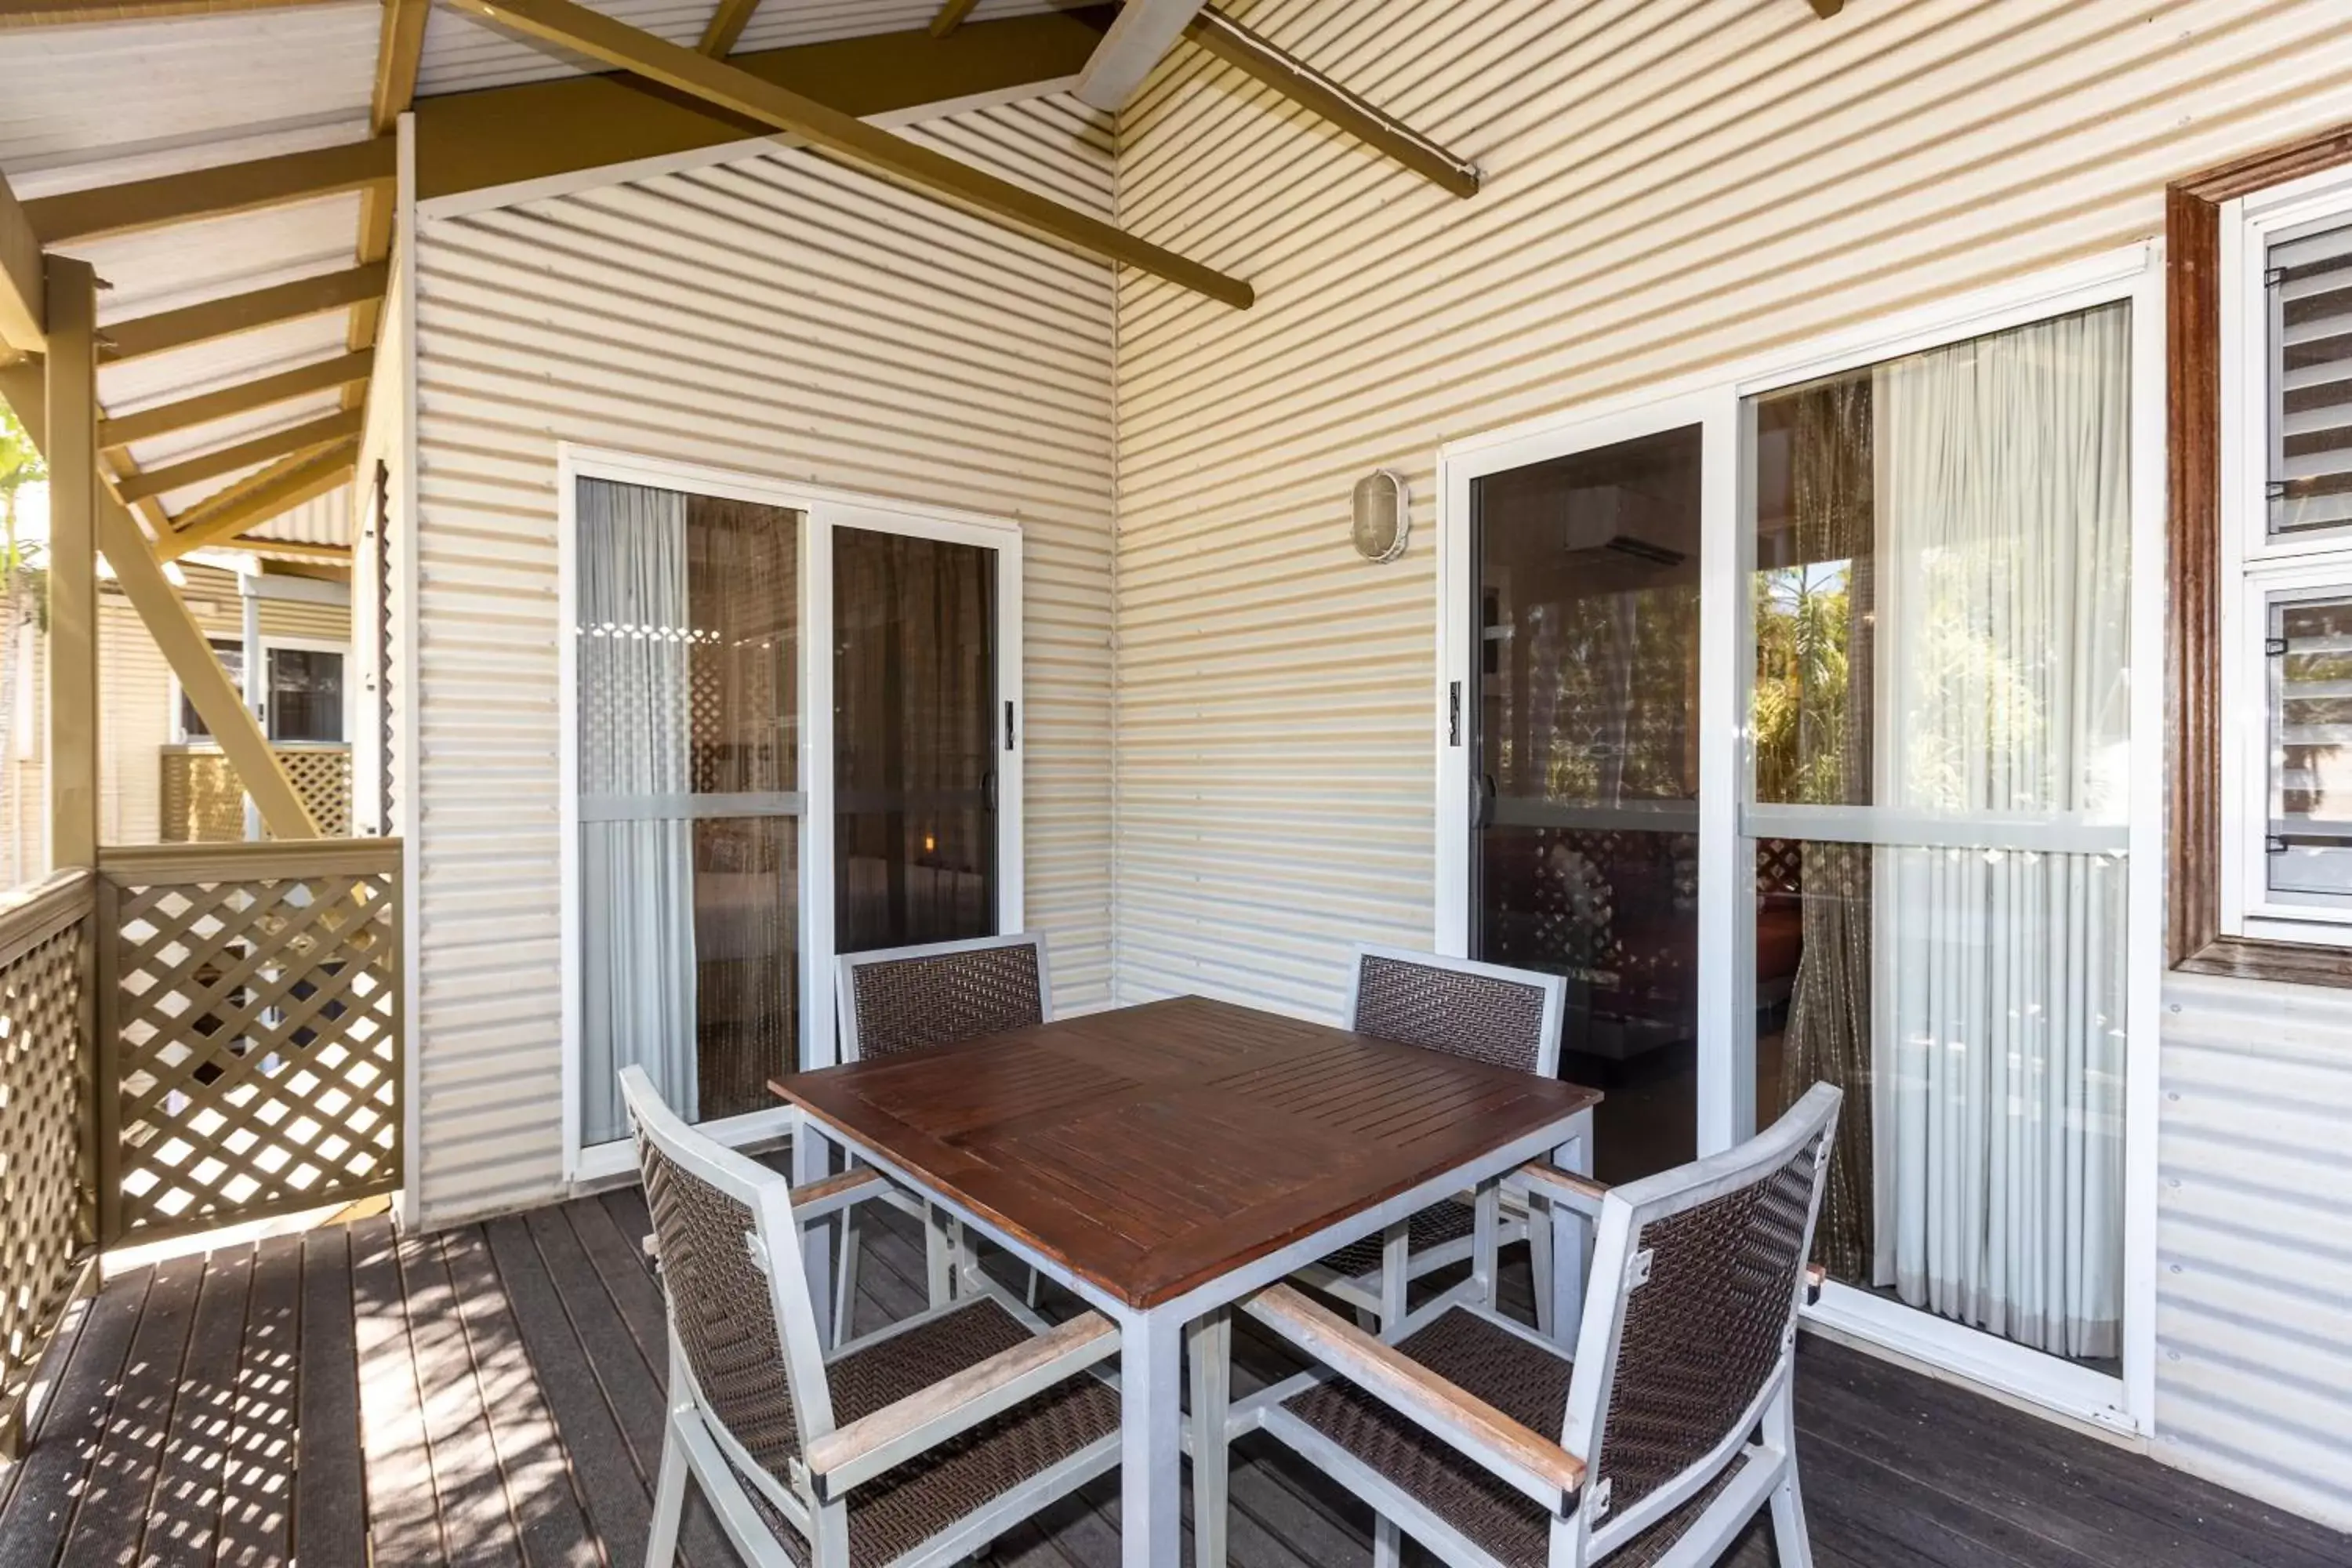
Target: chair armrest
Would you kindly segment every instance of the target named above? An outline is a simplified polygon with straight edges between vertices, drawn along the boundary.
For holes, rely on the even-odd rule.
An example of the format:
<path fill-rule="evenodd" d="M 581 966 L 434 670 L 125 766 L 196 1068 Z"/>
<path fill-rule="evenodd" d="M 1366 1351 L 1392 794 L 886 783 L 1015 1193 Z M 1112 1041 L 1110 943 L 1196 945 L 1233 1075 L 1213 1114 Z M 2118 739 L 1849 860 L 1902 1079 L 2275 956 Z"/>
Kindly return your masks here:
<path fill-rule="evenodd" d="M 880 1173 L 866 1166 L 803 1184 L 792 1190 L 793 1218 L 804 1223 L 821 1219 L 859 1202 L 885 1197 L 898 1190 Z"/>
<path fill-rule="evenodd" d="M 1244 1302 L 1244 1310 L 1318 1361 L 1562 1518 L 1571 1510 L 1587 1470 L 1584 1461 L 1500 1410 L 1462 1390 L 1390 1345 L 1321 1308 L 1288 1285 L 1276 1283 Z"/>
<path fill-rule="evenodd" d="M 1120 1342 L 1116 1326 L 1101 1314 L 1088 1311 L 809 1443 L 804 1459 L 819 1501 L 833 1499 L 1117 1353 Z"/>
<path fill-rule="evenodd" d="M 1607 1184 L 1562 1170 L 1539 1160 L 1522 1166 L 1513 1174 L 1526 1182 L 1530 1192 L 1584 1215 L 1597 1216 L 1609 1188 Z"/>

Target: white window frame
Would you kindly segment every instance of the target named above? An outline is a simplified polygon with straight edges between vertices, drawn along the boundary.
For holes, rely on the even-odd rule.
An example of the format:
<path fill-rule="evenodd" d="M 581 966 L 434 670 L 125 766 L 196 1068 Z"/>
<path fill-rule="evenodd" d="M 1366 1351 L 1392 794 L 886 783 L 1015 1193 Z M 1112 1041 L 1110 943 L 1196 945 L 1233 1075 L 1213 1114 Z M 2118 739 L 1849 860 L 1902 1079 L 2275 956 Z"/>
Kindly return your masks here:
<path fill-rule="evenodd" d="M 2352 595 L 2352 527 L 2276 540 L 2268 534 L 2272 383 L 2266 266 L 2268 243 L 2277 234 L 2331 217 L 2352 222 L 2352 168 L 2338 167 L 2221 204 L 2219 220 L 2219 372 L 2220 768 L 2220 931 L 2224 936 L 2352 948 L 2352 904 L 2305 901 L 2270 890 L 2266 849 L 2271 787 L 2269 659 L 2264 650 L 2271 599 L 2315 596 L 2332 589 Z"/>
<path fill-rule="evenodd" d="M 839 1046 L 835 1016 L 834 770 L 814 763 L 833 758 L 834 661 L 819 653 L 833 647 L 832 542 L 835 528 L 859 528 L 973 545 L 997 551 L 998 704 L 1013 704 L 1013 743 L 998 734 L 998 927 L 1003 934 L 1025 930 L 1023 770 L 1027 743 L 1027 710 L 1023 682 L 1023 532 L 1018 523 L 974 513 L 905 503 L 840 489 L 565 442 L 558 448 L 559 706 L 562 1131 L 564 1179 L 571 1184 L 599 1182 L 634 1168 L 634 1152 L 626 1140 L 587 1146 L 581 1140 L 583 1069 L 582 1061 L 577 651 L 572 627 L 577 600 L 579 482 L 593 479 L 751 502 L 800 514 L 799 791 L 801 1062 L 811 1068 L 834 1063 Z M 789 1130 L 792 1112 L 782 1105 L 699 1124 L 698 1130 L 731 1147 L 770 1141 Z"/>
<path fill-rule="evenodd" d="M 1454 742 L 1453 683 L 1463 680 L 1465 710 L 1478 630 L 1470 613 L 1472 478 L 1656 430 L 1704 422 L 1699 972 L 1732 976 L 1700 1002 L 1699 1152 L 1724 1149 L 1754 1128 L 1753 971 L 1754 899 L 1710 896 L 1735 871 L 1753 877 L 1744 852 L 1752 837 L 1828 830 L 1829 808 L 1754 805 L 1747 643 L 1754 547 L 1750 531 L 1752 430 L 1746 429 L 1746 399 L 1828 375 L 2116 301 L 2132 303 L 2131 780 L 2126 823 L 2119 828 L 2059 819 L 1986 823 L 1987 846 L 2048 847 L 2088 834 L 2127 852 L 2126 992 L 2124 1341 L 2120 1378 L 1832 1282 L 1807 1322 L 2111 1432 L 2144 1436 L 2154 1427 L 2157 1152 L 2164 906 L 2164 609 L 2167 591 L 2165 301 L 2160 245 L 2126 247 L 1712 371 L 1445 445 L 1438 460 L 1438 658 L 1434 684 L 1436 951 L 1465 954 L 1470 918 L 1468 767 Z M 1727 450 L 1717 432 L 1728 423 L 1736 437 Z M 1463 711 L 1458 737 L 1466 745 L 1472 720 Z"/>
<path fill-rule="evenodd" d="M 334 748 L 352 749 L 361 710 L 352 678 L 356 667 L 352 642 L 273 633 L 260 639 L 260 656 L 266 672 L 270 652 L 284 649 L 339 654 L 344 660 L 342 742 L 269 741 L 273 746 Z M 203 747 L 218 745 L 216 736 L 191 736 L 184 724 L 184 689 L 176 673 L 173 673 L 169 685 L 168 723 L 173 744 Z M 205 636 L 207 647 L 228 647 L 243 651 L 242 637 L 206 631 Z M 267 736 L 268 716 L 256 715 Z"/>

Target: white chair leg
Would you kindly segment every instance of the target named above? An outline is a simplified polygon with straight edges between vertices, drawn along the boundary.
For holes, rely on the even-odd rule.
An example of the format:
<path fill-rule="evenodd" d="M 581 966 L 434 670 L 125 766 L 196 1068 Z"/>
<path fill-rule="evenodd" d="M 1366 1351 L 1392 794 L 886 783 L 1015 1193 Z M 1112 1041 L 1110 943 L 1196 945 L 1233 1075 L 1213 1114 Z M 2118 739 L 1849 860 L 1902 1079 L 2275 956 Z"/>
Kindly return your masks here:
<path fill-rule="evenodd" d="M 1387 1518 L 1376 1516 L 1373 1542 L 1373 1568 L 1401 1568 L 1401 1535 L 1397 1526 Z"/>
<path fill-rule="evenodd" d="M 1410 1271 L 1410 1221 L 1399 1221 L 1390 1226 L 1383 1235 L 1379 1331 L 1384 1333 L 1401 1323 L 1407 1314 Z"/>
<path fill-rule="evenodd" d="M 1027 1279 L 1024 1295 L 1025 1304 L 1033 1310 L 1036 1310 L 1039 1300 L 1041 1286 L 1041 1276 L 1039 1271 L 1034 1268 L 1027 1269 Z"/>
<path fill-rule="evenodd" d="M 1552 1262 L 1552 1224 L 1549 1207 L 1538 1201 L 1530 1203 L 1527 1230 L 1529 1251 L 1531 1289 L 1538 1331 L 1547 1338 L 1553 1337 L 1551 1286 Z"/>
<path fill-rule="evenodd" d="M 950 1298 L 955 1259 L 951 1241 L 944 1220 L 935 1213 L 927 1213 L 925 1218 L 925 1250 L 928 1306 L 935 1308 L 947 1304 Z"/>
<path fill-rule="evenodd" d="M 685 1446 L 675 1426 L 675 1415 L 665 1425 L 665 1435 L 646 1563 L 647 1568 L 674 1568 L 688 1471 Z"/>
<path fill-rule="evenodd" d="M 851 1338 L 862 1247 L 855 1205 L 841 1211 L 837 1220 L 840 1229 L 839 1258 L 835 1285 L 835 1302 L 832 1324 L 832 1341 L 835 1349 Z"/>
<path fill-rule="evenodd" d="M 1798 1471 L 1793 1391 L 1784 1385 L 1766 1419 L 1772 1444 L 1782 1447 L 1786 1455 L 1782 1477 L 1770 1496 L 1770 1506 L 1779 1568 L 1811 1568 L 1812 1561 Z"/>

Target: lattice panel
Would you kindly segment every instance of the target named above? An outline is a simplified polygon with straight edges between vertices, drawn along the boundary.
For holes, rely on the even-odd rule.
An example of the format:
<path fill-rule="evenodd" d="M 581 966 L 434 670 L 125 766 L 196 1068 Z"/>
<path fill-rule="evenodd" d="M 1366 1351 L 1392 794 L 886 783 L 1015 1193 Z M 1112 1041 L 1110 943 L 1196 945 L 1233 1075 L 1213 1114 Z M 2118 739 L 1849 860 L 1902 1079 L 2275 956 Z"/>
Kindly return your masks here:
<path fill-rule="evenodd" d="M 226 754 L 207 750 L 164 751 L 162 759 L 162 837 L 167 842 L 237 843 L 245 838 L 245 795 L 242 783 Z M 348 837 L 352 832 L 352 757 L 348 747 L 278 748 L 276 755 L 326 837 Z"/>
<path fill-rule="evenodd" d="M 401 1094 L 399 844 L 371 839 L 349 846 L 256 845 L 188 852 L 189 871 L 173 875 L 167 851 L 142 851 L 136 869 L 106 867 L 114 952 L 103 1027 L 114 1045 L 115 1124 L 104 1144 L 115 1157 L 109 1238 L 184 1231 L 354 1199 L 394 1189 L 400 1182 Z"/>
<path fill-rule="evenodd" d="M 37 897 L 0 916 L 0 1449 L 13 1437 L 32 1373 L 58 1328 L 90 1241 L 84 1192 L 82 1152 L 88 1108 L 83 1086 L 90 1058 L 84 988 L 90 938 L 91 885 L 86 872 L 58 895 Z"/>

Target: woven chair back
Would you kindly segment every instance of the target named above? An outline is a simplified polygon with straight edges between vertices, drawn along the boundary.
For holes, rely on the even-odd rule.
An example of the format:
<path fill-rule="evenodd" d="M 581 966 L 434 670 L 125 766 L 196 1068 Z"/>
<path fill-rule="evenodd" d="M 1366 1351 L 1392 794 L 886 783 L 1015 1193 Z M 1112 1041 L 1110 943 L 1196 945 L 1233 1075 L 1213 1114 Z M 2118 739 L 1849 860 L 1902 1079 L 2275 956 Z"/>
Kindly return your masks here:
<path fill-rule="evenodd" d="M 797 1401 L 790 1367 L 822 1365 L 793 1226 L 762 1226 L 759 1214 L 763 1190 L 772 1187 L 790 1213 L 786 1178 L 715 1143 L 679 1121 L 663 1103 L 640 1068 L 623 1074 L 672 1326 L 705 1409 L 755 1461 L 789 1485 L 789 1462 L 802 1451 L 803 1434 L 831 1428 L 829 1395 L 820 1388 L 812 1411 Z"/>
<path fill-rule="evenodd" d="M 1792 1354 L 1803 1276 L 1832 1144 L 1840 1091 L 1823 1083 L 1811 1090 L 1771 1129 L 1733 1151 L 1618 1189 L 1624 1207 L 1622 1281 L 1601 1363 L 1606 1381 L 1595 1431 L 1585 1436 L 1597 1488 L 1606 1485 L 1607 1514 L 1613 1519 L 1713 1459 L 1720 1463 L 1758 1418 L 1759 1402 Z M 1580 1346 L 1579 1373 L 1593 1347 Z M 1613 1234 L 1604 1215 L 1602 1246 Z"/>
<path fill-rule="evenodd" d="M 1040 1024 L 1049 1017 L 1043 939 L 1030 933 L 1013 936 L 848 955 L 840 960 L 844 1060 L 862 1060 Z"/>
<path fill-rule="evenodd" d="M 1366 946 L 1357 951 L 1350 1027 L 1358 1033 L 1546 1077 L 1556 1076 L 1565 983 L 1559 977 Z"/>

